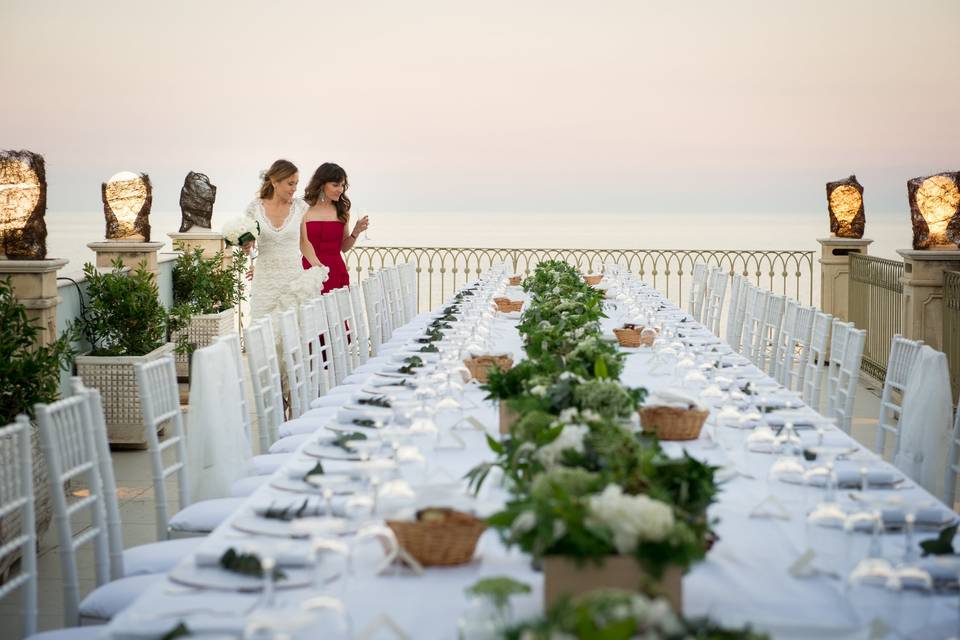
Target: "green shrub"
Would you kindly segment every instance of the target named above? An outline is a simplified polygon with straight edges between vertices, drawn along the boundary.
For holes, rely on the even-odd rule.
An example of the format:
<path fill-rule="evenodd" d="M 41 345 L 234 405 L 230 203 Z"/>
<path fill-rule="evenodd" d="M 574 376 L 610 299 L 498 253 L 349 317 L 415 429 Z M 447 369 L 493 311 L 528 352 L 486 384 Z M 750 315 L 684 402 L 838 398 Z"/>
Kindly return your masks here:
<path fill-rule="evenodd" d="M 214 314 L 237 306 L 244 298 L 240 284 L 242 275 L 246 269 L 245 256 L 241 250 L 234 251 L 232 263 L 224 266 L 224 255 L 222 251 L 209 258 L 204 258 L 202 249 L 185 250 L 182 244 L 178 243 L 177 248 L 183 251 L 177 261 L 173 271 L 173 297 L 175 306 L 184 306 L 190 315 Z"/>

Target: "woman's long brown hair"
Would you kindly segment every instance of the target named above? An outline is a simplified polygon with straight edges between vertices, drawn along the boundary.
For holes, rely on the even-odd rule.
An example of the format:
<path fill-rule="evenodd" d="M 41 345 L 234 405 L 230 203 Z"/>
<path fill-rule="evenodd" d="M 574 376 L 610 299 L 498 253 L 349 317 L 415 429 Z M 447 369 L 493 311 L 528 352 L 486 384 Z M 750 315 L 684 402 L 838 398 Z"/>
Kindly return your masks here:
<path fill-rule="evenodd" d="M 279 182 L 298 172 L 298 168 L 290 161 L 283 159 L 279 159 L 274 161 L 263 177 L 258 196 L 262 199 L 268 199 L 272 198 L 274 191 L 273 181 Z"/>
<path fill-rule="evenodd" d="M 312 206 L 316 205 L 322 192 L 324 184 L 332 182 L 343 182 L 344 190 L 339 199 L 335 204 L 338 220 L 346 223 L 349 217 L 351 203 L 346 193 L 349 186 L 345 170 L 337 164 L 331 163 L 323 163 L 315 171 L 304 193 L 304 200 Z"/>

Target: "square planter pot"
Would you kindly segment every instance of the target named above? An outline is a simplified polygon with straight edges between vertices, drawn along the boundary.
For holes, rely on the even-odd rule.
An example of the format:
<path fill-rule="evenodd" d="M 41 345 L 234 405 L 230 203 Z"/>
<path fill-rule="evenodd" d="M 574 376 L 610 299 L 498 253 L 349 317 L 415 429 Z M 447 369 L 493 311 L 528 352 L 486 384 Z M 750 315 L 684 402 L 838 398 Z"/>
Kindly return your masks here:
<path fill-rule="evenodd" d="M 510 408 L 505 401 L 499 401 L 499 432 L 503 435 L 509 434 L 510 428 L 520 417 L 518 413 Z"/>
<path fill-rule="evenodd" d="M 85 386 L 99 389 L 102 398 L 110 445 L 119 448 L 146 448 L 143 418 L 135 377 L 134 363 L 148 362 L 173 353 L 175 346 L 170 342 L 143 356 L 95 356 L 83 355 L 76 358 L 77 371 Z"/>
<path fill-rule="evenodd" d="M 192 316 L 188 327 L 177 332 L 173 335 L 174 343 L 183 332 L 187 335 L 188 342 L 194 345 L 196 349 L 208 346 L 218 337 L 235 331 L 235 310 L 231 308 L 218 313 Z M 178 377 L 184 378 L 189 375 L 189 360 L 187 354 L 175 354 L 175 360 Z"/>
<path fill-rule="evenodd" d="M 544 604 L 547 609 L 564 596 L 576 596 L 599 588 L 613 588 L 641 592 L 651 596 L 658 595 L 666 598 L 677 613 L 682 613 L 682 572 L 679 567 L 671 566 L 666 569 L 661 579 L 653 580 L 634 557 L 616 555 L 607 557 L 600 566 L 589 559 L 578 564 L 576 559 L 564 556 L 546 556 L 543 561 L 544 583 Z"/>

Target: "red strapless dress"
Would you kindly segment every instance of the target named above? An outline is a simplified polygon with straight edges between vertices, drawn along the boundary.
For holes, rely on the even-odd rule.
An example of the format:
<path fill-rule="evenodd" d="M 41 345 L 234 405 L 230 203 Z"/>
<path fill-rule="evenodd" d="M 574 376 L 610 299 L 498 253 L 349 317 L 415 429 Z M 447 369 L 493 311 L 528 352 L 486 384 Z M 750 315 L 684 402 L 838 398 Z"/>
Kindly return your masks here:
<path fill-rule="evenodd" d="M 340 248 L 343 237 L 344 223 L 339 221 L 306 221 L 306 227 L 308 240 L 313 247 L 319 261 L 329 269 L 329 274 L 323 288 L 323 293 L 349 285 L 349 275 L 342 256 Z M 304 271 L 312 267 L 306 258 L 302 258 L 302 264 Z"/>

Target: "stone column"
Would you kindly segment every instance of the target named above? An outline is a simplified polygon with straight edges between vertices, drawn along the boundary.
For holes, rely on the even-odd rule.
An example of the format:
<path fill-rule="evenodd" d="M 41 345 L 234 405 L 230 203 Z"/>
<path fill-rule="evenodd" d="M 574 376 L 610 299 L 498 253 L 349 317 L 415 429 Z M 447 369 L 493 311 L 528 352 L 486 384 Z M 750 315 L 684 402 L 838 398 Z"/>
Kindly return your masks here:
<path fill-rule="evenodd" d="M 943 321 L 944 271 L 960 271 L 960 250 L 898 250 L 904 261 L 904 271 L 901 280 L 903 285 L 902 330 L 905 337 L 916 340 L 921 340 L 938 351 L 943 349 Z"/>
<path fill-rule="evenodd" d="M 146 269 L 156 276 L 158 273 L 157 256 L 159 249 L 163 246 L 162 242 L 108 241 L 90 242 L 87 246 L 96 253 L 96 267 L 103 269 L 109 269 L 113 260 L 119 257 L 123 262 L 124 266 L 135 269 L 140 262 L 146 261 Z"/>
<path fill-rule="evenodd" d="M 227 250 L 223 235 L 219 232 L 207 230 L 201 231 L 196 231 L 192 230 L 187 232 L 177 232 L 168 234 L 174 243 L 176 249 L 176 243 L 182 243 L 187 250 L 199 248 L 203 250 L 203 255 L 207 258 L 211 257 L 220 251 L 224 252 L 225 263 L 229 261 L 231 251 Z"/>
<path fill-rule="evenodd" d="M 873 240 L 849 238 L 830 237 L 817 239 L 823 249 L 819 261 L 821 265 L 821 310 L 845 321 L 849 321 L 849 288 L 850 254 L 859 254 L 868 255 L 868 246 Z"/>
<path fill-rule="evenodd" d="M 49 344 L 57 339 L 56 310 L 61 299 L 58 295 L 57 280 L 57 272 L 69 262 L 64 259 L 25 260 L 8 260 L 0 260 L 0 278 L 10 278 L 14 294 L 18 300 L 26 309 L 28 318 L 41 326 L 40 345 Z"/>

